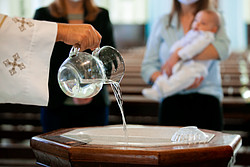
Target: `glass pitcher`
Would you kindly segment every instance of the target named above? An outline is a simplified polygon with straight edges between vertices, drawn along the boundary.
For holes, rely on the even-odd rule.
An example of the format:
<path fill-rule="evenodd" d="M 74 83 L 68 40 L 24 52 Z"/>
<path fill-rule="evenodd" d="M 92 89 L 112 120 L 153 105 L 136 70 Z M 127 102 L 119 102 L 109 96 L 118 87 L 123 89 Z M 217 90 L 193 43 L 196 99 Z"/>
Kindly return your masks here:
<path fill-rule="evenodd" d="M 86 52 L 79 52 L 79 48 L 73 46 L 69 54 L 69 56 L 62 64 L 59 69 L 58 74 L 58 80 L 60 87 L 65 94 L 71 97 L 82 98 L 89 98 L 95 96 L 102 88 L 104 84 L 109 84 L 113 82 L 118 82 L 119 84 L 124 75 L 125 70 L 125 66 L 124 61 L 120 53 L 114 48 L 110 46 L 105 46 L 101 48 L 98 48 L 90 54 Z"/>

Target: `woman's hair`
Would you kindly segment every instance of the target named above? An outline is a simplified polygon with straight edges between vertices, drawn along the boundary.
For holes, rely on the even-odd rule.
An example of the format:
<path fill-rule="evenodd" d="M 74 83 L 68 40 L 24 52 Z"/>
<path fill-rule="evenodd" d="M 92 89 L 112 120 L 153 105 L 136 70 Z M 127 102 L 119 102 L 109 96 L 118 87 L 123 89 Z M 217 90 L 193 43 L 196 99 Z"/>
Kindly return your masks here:
<path fill-rule="evenodd" d="M 180 25 L 180 21 L 181 9 L 181 5 L 179 1 L 177 0 L 173 0 L 172 9 L 170 13 L 169 21 L 168 26 L 168 28 L 171 24 L 174 14 L 177 13 L 178 17 L 178 28 Z M 197 9 L 194 14 L 195 15 L 201 10 L 206 9 L 210 9 L 211 7 L 210 0 L 199 0 L 193 4 L 197 6 L 196 9 Z"/>
<path fill-rule="evenodd" d="M 91 21 L 93 21 L 96 17 L 100 10 L 96 4 L 95 4 L 93 0 L 82 0 L 83 2 L 83 8 L 86 15 L 84 16 L 84 20 Z M 50 4 L 49 8 L 50 12 L 53 16 L 58 18 L 61 17 L 67 17 L 66 5 L 64 1 L 65 0 L 56 0 Z"/>

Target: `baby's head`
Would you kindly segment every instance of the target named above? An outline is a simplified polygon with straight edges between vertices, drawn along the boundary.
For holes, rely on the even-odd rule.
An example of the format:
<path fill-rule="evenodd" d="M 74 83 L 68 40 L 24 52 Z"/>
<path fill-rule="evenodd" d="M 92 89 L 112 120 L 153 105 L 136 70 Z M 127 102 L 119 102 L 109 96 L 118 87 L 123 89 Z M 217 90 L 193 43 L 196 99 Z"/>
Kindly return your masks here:
<path fill-rule="evenodd" d="M 212 10 L 200 10 L 196 15 L 194 20 L 192 24 L 192 29 L 199 31 L 209 31 L 215 33 L 218 31 L 220 24 L 220 17 L 218 13 Z"/>

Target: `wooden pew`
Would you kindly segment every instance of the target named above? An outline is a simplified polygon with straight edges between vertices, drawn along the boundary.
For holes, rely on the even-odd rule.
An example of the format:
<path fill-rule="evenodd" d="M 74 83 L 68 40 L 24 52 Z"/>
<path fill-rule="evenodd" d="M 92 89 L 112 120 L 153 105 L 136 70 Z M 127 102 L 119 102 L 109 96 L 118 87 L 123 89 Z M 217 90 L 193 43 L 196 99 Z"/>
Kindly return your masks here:
<path fill-rule="evenodd" d="M 42 133 L 42 129 L 40 123 L 40 111 L 39 107 L 35 106 L 22 105 L 16 104 L 0 104 L 0 142 L 1 140 L 0 149 L 0 166 L 34 166 L 35 162 L 35 157 L 33 152 L 29 144 L 30 139 L 34 136 Z"/>

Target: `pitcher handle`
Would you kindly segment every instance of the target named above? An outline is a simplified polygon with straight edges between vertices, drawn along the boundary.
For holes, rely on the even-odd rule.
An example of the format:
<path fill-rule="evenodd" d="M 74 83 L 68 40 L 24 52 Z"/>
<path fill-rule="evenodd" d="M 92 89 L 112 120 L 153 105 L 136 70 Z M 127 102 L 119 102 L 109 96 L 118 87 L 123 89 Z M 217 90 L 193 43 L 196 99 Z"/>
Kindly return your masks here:
<path fill-rule="evenodd" d="M 80 50 L 80 47 L 74 46 L 73 45 L 70 51 L 69 56 L 70 57 L 72 57 L 77 56 Z"/>
<path fill-rule="evenodd" d="M 98 57 L 100 49 L 100 47 L 97 47 L 92 53 L 92 55 Z"/>

